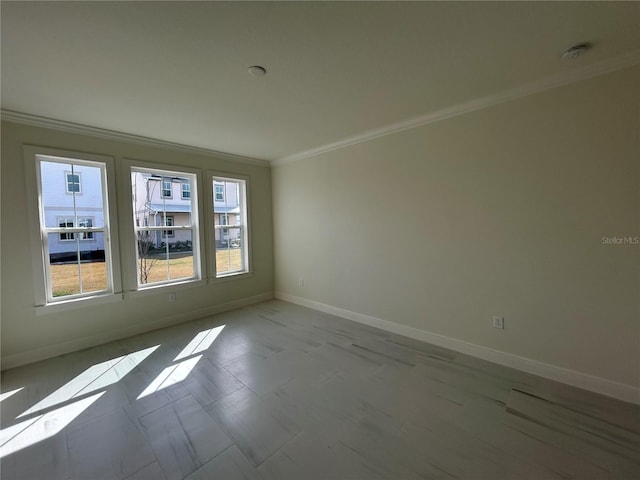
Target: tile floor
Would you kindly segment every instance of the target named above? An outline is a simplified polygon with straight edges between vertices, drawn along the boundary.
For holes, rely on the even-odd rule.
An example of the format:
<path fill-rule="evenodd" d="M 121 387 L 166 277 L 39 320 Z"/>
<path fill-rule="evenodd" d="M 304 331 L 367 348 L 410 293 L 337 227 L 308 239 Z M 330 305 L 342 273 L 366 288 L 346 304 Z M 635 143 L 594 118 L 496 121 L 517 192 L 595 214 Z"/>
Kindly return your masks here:
<path fill-rule="evenodd" d="M 640 407 L 617 401 L 281 301 L 273 300 L 227 313 L 111 343 L 3 372 L 2 381 L 0 459 L 1 479 L 134 479 L 138 480 L 253 479 L 636 479 L 640 478 Z"/>

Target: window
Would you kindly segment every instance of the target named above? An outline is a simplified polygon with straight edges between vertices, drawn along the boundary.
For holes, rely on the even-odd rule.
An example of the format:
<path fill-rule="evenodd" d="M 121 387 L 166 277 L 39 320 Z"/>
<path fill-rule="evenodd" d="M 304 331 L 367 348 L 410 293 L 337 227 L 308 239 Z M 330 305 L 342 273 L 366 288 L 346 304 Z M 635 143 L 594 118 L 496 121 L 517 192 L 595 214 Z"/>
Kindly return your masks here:
<path fill-rule="evenodd" d="M 112 245 L 109 240 L 113 233 L 111 229 L 107 171 L 111 175 L 113 166 L 112 159 L 100 156 L 64 152 L 36 147 L 25 147 L 25 157 L 27 161 L 27 173 L 36 181 L 28 185 L 31 209 L 34 254 L 41 256 L 43 262 L 33 262 L 37 306 L 49 305 L 68 300 L 95 297 L 115 292 L 114 282 Z"/>
<path fill-rule="evenodd" d="M 66 218 L 58 219 L 58 226 L 63 229 L 70 228 L 74 228 L 74 223 L 73 219 Z M 59 236 L 60 241 L 69 241 L 74 240 L 75 235 L 72 233 L 68 233 L 60 233 Z"/>
<path fill-rule="evenodd" d="M 222 184 L 216 184 L 214 185 L 215 191 L 215 201 L 218 202 L 224 201 L 224 185 Z"/>
<path fill-rule="evenodd" d="M 80 184 L 80 177 L 79 173 L 72 173 L 66 172 L 66 193 L 81 193 Z"/>
<path fill-rule="evenodd" d="M 174 220 L 173 216 L 165 216 L 165 221 L 164 225 L 167 226 L 173 226 L 174 224 Z M 163 230 L 163 236 L 166 237 L 174 237 L 174 231 L 172 230 Z"/>
<path fill-rule="evenodd" d="M 162 197 L 165 198 L 171 198 L 172 196 L 172 183 L 171 179 L 167 180 L 166 181 L 163 177 L 162 182 Z"/>
<path fill-rule="evenodd" d="M 181 185 L 181 198 L 184 200 L 190 199 L 191 195 L 190 184 L 187 182 L 182 182 Z"/>
<path fill-rule="evenodd" d="M 211 175 L 211 181 L 213 196 L 213 230 L 215 250 L 215 270 L 217 278 L 240 274 L 249 272 L 248 230 L 247 215 L 247 180 L 240 178 L 230 178 Z"/>
<path fill-rule="evenodd" d="M 58 218 L 58 224 L 59 228 L 64 229 L 74 229 L 74 218 Z M 89 218 L 78 218 L 78 222 L 77 224 L 78 228 L 87 229 L 91 229 L 93 226 L 93 220 Z M 65 232 L 59 234 L 59 241 L 71 241 L 75 239 L 76 235 L 75 233 L 69 233 Z M 86 232 L 77 233 L 80 240 L 92 240 L 94 237 L 94 232 L 90 231 Z"/>
<path fill-rule="evenodd" d="M 78 228 L 91 229 L 93 226 L 93 220 L 90 218 L 78 218 Z M 89 231 L 79 233 L 80 237 L 80 240 L 93 240 L 93 232 Z"/>
<path fill-rule="evenodd" d="M 131 173 L 133 215 L 132 223 L 135 232 L 137 284 L 139 288 L 200 279 L 201 267 L 200 263 L 197 200 L 194 194 L 197 188 L 197 175 L 193 173 L 170 171 L 132 166 Z M 173 199 L 169 194 L 174 179 L 181 180 L 181 192 L 189 191 L 188 204 L 183 201 L 184 197 Z"/>

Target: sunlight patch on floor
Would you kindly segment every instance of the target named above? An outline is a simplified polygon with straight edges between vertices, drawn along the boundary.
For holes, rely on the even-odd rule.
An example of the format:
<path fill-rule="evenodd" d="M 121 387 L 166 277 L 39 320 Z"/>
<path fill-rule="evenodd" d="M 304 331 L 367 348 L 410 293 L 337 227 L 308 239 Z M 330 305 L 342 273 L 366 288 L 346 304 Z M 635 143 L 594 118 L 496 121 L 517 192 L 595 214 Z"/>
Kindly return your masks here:
<path fill-rule="evenodd" d="M 137 398 L 138 400 L 149 395 L 175 384 L 184 381 L 202 357 L 201 355 L 188 359 L 175 365 L 165 368 L 152 382 Z"/>
<path fill-rule="evenodd" d="M 9 427 L 0 431 L 0 458 L 2 458 L 53 436 L 61 431 L 92 404 L 106 392 L 102 392 L 95 395 L 88 397 L 82 399 L 46 413 Z"/>
<path fill-rule="evenodd" d="M 20 388 L 6 392 L 4 392 L 0 393 L 0 402 L 10 397 L 16 393 L 24 389 L 24 387 L 20 387 Z"/>
<path fill-rule="evenodd" d="M 174 361 L 181 360 L 195 354 L 200 353 L 208 349 L 225 327 L 225 325 L 221 326 L 199 332 L 194 338 L 174 359 Z"/>
<path fill-rule="evenodd" d="M 60 388 L 52 393 L 16 418 L 20 418 L 39 411 L 65 402 L 73 398 L 104 388 L 117 382 L 132 370 L 161 345 L 157 345 L 152 347 L 119 357 L 94 365 L 89 368 Z"/>

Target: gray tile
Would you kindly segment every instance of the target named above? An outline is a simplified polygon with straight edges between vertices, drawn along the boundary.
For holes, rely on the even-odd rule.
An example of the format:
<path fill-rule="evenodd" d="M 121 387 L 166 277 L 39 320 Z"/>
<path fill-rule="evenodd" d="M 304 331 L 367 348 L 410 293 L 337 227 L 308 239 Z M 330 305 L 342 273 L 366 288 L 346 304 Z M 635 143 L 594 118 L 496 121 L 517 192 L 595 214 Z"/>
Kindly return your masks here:
<path fill-rule="evenodd" d="M 154 462 L 150 464 L 125 479 L 127 480 L 166 480 L 164 473 L 158 462 Z"/>
<path fill-rule="evenodd" d="M 556 432 L 572 438 L 574 445 L 581 445 L 585 448 L 596 449 L 604 456 L 615 456 L 621 461 L 635 464 L 640 473 L 640 434 L 588 415 L 570 409 L 537 396 L 514 389 L 513 388 L 506 406 L 507 413 L 525 419 L 525 428 L 531 424 L 542 426 L 549 433 Z"/>
<path fill-rule="evenodd" d="M 265 359 L 254 354 L 247 354 L 230 363 L 225 365 L 225 369 L 260 396 L 264 395 L 293 380 L 300 377 L 312 379 L 323 375 L 327 368 L 317 362 L 308 353 L 298 350 L 284 350 Z"/>
<path fill-rule="evenodd" d="M 231 440 L 219 426 L 193 397 L 187 396 L 151 413 L 140 418 L 140 422 L 168 480 L 180 479 L 193 472 L 232 445 Z"/>
<path fill-rule="evenodd" d="M 4 480 L 29 480 L 40 479 L 65 480 L 69 478 L 69 467 L 66 432 L 62 432 L 48 439 L 37 442 L 30 446 L 0 459 L 0 477 Z"/>
<path fill-rule="evenodd" d="M 263 358 L 267 358 L 274 354 L 282 351 L 282 348 L 274 344 L 254 339 L 249 334 L 239 333 L 216 342 L 215 347 L 208 352 L 206 356 L 215 362 L 223 366 L 233 361 L 246 354 L 252 354 Z"/>
<path fill-rule="evenodd" d="M 255 466 L 259 465 L 288 441 L 301 431 L 290 419 L 280 415 L 249 389 L 245 387 L 233 393 L 214 403 L 207 408 L 213 417 L 222 423 L 239 448 Z"/>
<path fill-rule="evenodd" d="M 302 432 L 288 443 L 280 450 L 263 463 L 258 469 L 266 480 L 307 479 L 362 479 L 373 480 L 383 478 L 350 451 L 339 444 L 332 447 L 327 446 L 323 440 L 318 438 L 313 434 Z"/>
<path fill-rule="evenodd" d="M 468 401 L 454 413 L 431 410 L 423 411 L 411 420 L 412 424 L 419 426 L 433 426 L 447 422 L 463 430 L 466 434 L 479 439 L 525 462 L 531 462 L 563 478 L 590 479 L 604 479 L 609 478 L 606 466 L 596 464 L 588 457 L 581 457 L 554 444 L 551 437 L 547 435 L 538 436 L 538 432 L 524 428 L 510 421 L 512 416 L 506 412 L 504 405 L 482 399 Z"/>
<path fill-rule="evenodd" d="M 128 476 L 156 460 L 153 452 L 144 435 L 121 409 L 78 426 L 70 428 L 67 433 L 69 453 L 70 478 L 79 480 L 92 479 L 120 479 Z"/>
<path fill-rule="evenodd" d="M 216 457 L 185 478 L 185 480 L 209 480 L 213 479 L 236 480 L 259 480 L 263 478 L 256 468 L 251 464 L 237 447 L 232 446 Z"/>
<path fill-rule="evenodd" d="M 203 358 L 196 366 L 192 372 L 182 384 L 201 405 L 206 406 L 235 391 L 243 387 L 242 383 L 221 366 L 212 361 L 207 358 Z"/>
<path fill-rule="evenodd" d="M 587 443 L 631 461 L 636 461 L 640 472 L 640 434 L 622 427 L 576 411 L 538 396 L 520 391 L 512 388 L 506 407 L 507 412 L 521 417 L 550 429 L 565 433 L 578 440 Z"/>
<path fill-rule="evenodd" d="M 119 478 L 142 479 L 222 478 L 313 479 L 511 478 L 550 479 L 632 479 L 640 469 L 640 407 L 591 393 L 289 303 L 274 300 L 2 372 L 0 385 L 3 390 L 25 387 L 21 392 L 1 403 L 3 437 L 18 423 L 76 402 L 60 394 L 75 389 L 78 376 L 102 362 L 158 345 L 158 349 L 131 370 L 124 365 L 96 392 L 103 395 L 60 429 L 34 428 L 34 440 L 0 460 L 2 478 L 19 479 Z M 226 325 L 190 372 L 176 383 L 139 399 L 141 393 L 168 367 L 176 365 L 175 357 L 199 332 Z M 56 401 L 21 420 L 18 416 L 58 390 Z"/>
<path fill-rule="evenodd" d="M 128 403 L 124 408 L 134 422 L 138 423 L 140 417 L 157 410 L 189 395 L 189 391 L 184 386 L 181 382 L 169 386 L 156 391 L 140 398 L 140 396 L 156 378 L 144 372 L 136 372 L 126 377 L 118 384 L 112 388 L 122 389 L 128 399 Z M 167 365 L 163 363 L 165 369 Z"/>

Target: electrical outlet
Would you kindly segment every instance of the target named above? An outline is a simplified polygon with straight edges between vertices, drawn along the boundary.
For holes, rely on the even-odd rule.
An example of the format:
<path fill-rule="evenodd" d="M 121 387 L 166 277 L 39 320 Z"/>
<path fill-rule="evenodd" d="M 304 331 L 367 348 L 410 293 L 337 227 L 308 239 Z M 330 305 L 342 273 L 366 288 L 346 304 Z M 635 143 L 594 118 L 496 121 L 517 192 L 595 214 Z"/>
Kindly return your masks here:
<path fill-rule="evenodd" d="M 304 280 L 303 278 L 299 278 L 298 282 L 299 286 L 299 287 L 304 288 Z"/>
<path fill-rule="evenodd" d="M 497 329 L 504 329 L 504 318 L 500 316 L 493 316 L 493 327 Z"/>
<path fill-rule="evenodd" d="M 176 294 L 174 293 L 170 293 L 169 296 L 169 301 L 170 303 L 174 303 L 176 300 Z"/>

